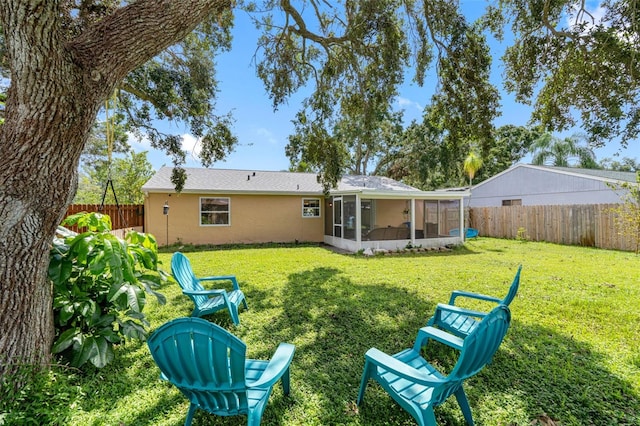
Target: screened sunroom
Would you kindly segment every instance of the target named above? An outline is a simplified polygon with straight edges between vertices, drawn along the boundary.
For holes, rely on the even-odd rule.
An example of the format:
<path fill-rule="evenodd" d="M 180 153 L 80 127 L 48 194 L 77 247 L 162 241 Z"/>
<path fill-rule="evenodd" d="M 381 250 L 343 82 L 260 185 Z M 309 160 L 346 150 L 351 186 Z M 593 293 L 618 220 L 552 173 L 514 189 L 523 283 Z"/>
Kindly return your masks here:
<path fill-rule="evenodd" d="M 469 196 L 468 191 L 385 191 L 364 189 L 357 191 L 333 192 L 325 200 L 324 243 L 353 252 L 369 248 L 373 249 L 396 250 L 408 247 L 422 247 L 427 248 L 461 244 L 465 236 L 454 230 L 464 229 L 464 198 Z"/>

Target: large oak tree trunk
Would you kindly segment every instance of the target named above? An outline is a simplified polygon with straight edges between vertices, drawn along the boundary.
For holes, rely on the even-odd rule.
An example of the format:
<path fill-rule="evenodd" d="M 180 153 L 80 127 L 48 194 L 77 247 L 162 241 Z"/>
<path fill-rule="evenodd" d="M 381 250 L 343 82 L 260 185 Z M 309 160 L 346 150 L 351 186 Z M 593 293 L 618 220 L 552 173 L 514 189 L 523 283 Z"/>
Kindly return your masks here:
<path fill-rule="evenodd" d="M 5 124 L 0 128 L 0 378 L 17 364 L 44 364 L 48 362 L 54 336 L 52 306 L 52 287 L 47 276 L 51 240 L 75 192 L 79 157 L 100 106 L 126 74 L 187 34 L 210 13 L 217 14 L 230 7 L 230 0 L 187 0 L 178 2 L 167 0 L 143 0 L 121 9 L 86 30 L 77 39 L 69 39 L 58 21 L 60 16 L 58 0 L 3 0 L 0 10 L 11 69 L 11 79 L 6 108 Z"/>

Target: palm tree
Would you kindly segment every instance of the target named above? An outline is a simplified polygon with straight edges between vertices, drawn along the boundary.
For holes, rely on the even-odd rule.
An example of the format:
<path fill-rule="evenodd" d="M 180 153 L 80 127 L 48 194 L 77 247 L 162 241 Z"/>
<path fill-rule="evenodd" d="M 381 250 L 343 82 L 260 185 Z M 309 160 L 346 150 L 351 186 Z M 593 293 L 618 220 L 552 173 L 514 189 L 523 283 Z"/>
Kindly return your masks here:
<path fill-rule="evenodd" d="M 577 167 L 594 169 L 599 167 L 596 161 L 595 155 L 591 148 L 584 146 L 582 135 L 575 135 L 562 139 L 552 136 L 549 132 L 545 134 L 532 143 L 533 153 L 532 164 L 539 165 L 548 165 L 562 167 Z"/>
<path fill-rule="evenodd" d="M 483 162 L 481 157 L 472 151 L 468 155 L 464 161 L 463 165 L 463 169 L 465 173 L 469 176 L 469 186 L 472 186 L 472 181 L 475 176 L 476 172 L 482 167 Z"/>

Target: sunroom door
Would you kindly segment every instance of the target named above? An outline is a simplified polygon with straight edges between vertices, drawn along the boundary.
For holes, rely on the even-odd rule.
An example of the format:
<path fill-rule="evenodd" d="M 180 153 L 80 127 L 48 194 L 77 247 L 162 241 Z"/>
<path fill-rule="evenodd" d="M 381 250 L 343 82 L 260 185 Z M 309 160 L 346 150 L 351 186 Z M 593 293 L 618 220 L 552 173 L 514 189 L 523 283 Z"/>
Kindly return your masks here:
<path fill-rule="evenodd" d="M 333 200 L 333 222 L 334 234 L 333 232 L 334 237 L 342 238 L 342 233 L 343 235 L 342 229 L 343 225 L 342 216 L 342 197 L 335 197 Z"/>

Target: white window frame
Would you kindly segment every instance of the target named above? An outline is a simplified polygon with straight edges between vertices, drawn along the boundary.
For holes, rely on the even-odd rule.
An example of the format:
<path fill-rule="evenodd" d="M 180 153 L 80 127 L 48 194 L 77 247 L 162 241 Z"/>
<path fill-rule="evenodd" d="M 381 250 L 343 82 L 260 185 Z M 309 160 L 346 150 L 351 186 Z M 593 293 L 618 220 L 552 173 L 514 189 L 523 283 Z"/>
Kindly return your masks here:
<path fill-rule="evenodd" d="M 316 218 L 320 218 L 321 216 L 321 199 L 319 198 L 302 198 L 301 203 L 302 208 L 301 210 L 302 218 L 308 218 L 306 219 Z M 309 202 L 310 201 L 316 201 L 317 203 L 317 207 L 305 207 L 305 202 Z M 317 214 L 310 215 L 306 215 L 305 213 L 305 209 L 314 209 L 309 211 L 313 211 L 317 209 Z"/>
<path fill-rule="evenodd" d="M 217 227 L 226 226 L 231 226 L 231 201 L 230 197 L 210 196 L 205 197 L 199 197 L 199 222 L 200 226 L 208 227 L 211 226 Z M 228 208 L 226 212 L 228 216 L 228 222 L 223 224 L 209 223 L 202 223 L 202 214 L 205 213 L 226 213 L 223 211 L 218 212 L 212 211 L 205 211 L 203 212 L 202 207 L 203 200 L 208 200 L 210 199 L 223 199 L 227 200 L 227 204 Z"/>

